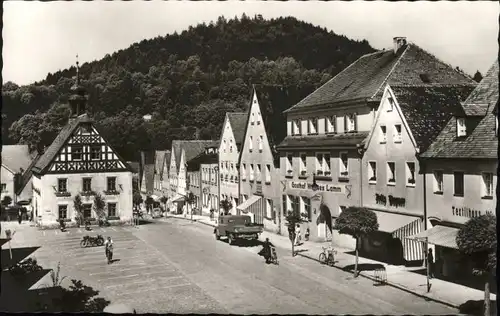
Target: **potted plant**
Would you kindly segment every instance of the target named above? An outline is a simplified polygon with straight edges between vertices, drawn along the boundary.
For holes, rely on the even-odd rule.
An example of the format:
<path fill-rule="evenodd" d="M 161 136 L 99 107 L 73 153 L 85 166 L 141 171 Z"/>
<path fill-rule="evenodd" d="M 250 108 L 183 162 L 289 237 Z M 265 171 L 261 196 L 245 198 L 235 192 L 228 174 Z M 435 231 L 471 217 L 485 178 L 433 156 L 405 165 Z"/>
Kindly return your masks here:
<path fill-rule="evenodd" d="M 331 171 L 325 171 L 324 174 L 326 176 L 330 176 L 331 175 Z"/>
<path fill-rule="evenodd" d="M 317 169 L 316 174 L 321 176 L 322 174 L 323 176 L 323 171 L 322 170 L 318 170 Z"/>
<path fill-rule="evenodd" d="M 341 171 L 341 176 L 346 177 L 348 176 L 348 171 L 343 171 L 342 173 Z"/>
<path fill-rule="evenodd" d="M 305 176 L 307 171 L 306 170 L 302 170 L 301 172 L 301 176 Z"/>

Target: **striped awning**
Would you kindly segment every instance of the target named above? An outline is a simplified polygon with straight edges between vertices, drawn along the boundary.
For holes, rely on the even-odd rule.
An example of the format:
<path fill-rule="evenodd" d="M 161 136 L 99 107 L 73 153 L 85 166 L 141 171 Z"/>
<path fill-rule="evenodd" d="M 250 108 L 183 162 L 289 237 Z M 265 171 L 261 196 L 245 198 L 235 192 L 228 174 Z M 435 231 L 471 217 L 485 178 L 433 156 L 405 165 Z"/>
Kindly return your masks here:
<path fill-rule="evenodd" d="M 248 199 L 238 206 L 237 205 L 237 209 L 245 213 L 246 213 L 248 208 L 261 199 L 261 197 L 256 195 L 252 195 L 252 196 L 248 198 Z"/>
<path fill-rule="evenodd" d="M 419 219 L 419 218 L 411 216 L 404 215 L 402 214 L 398 214 L 374 210 L 372 211 L 376 213 L 379 226 L 378 230 L 384 232 L 393 234 L 397 230 Z"/>
<path fill-rule="evenodd" d="M 423 241 L 427 237 L 428 243 L 449 248 L 458 249 L 456 241 L 456 236 L 458 232 L 458 228 L 451 227 L 439 225 L 437 225 L 425 231 L 423 231 L 415 235 L 406 238 Z"/>

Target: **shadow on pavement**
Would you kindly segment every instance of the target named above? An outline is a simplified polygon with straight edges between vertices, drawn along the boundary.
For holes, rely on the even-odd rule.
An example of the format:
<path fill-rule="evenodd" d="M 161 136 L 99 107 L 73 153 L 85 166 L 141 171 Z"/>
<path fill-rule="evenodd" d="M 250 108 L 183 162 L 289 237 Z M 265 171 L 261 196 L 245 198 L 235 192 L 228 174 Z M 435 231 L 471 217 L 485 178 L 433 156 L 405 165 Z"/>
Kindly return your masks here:
<path fill-rule="evenodd" d="M 33 253 L 38 249 L 41 247 L 24 247 L 22 248 L 13 248 L 12 251 L 12 261 L 10 258 L 10 253 L 9 249 L 2 249 L 1 252 L 1 266 L 2 270 L 10 266 L 18 263 Z"/>
<path fill-rule="evenodd" d="M 469 300 L 459 306 L 459 311 L 461 314 L 474 315 L 480 316 L 484 315 L 484 300 Z M 490 315 L 497 315 L 497 304 L 496 300 L 491 300 L 490 303 Z"/>
<path fill-rule="evenodd" d="M 156 221 L 153 220 L 141 219 L 139 219 L 139 225 L 143 225 L 152 224 Z"/>
<path fill-rule="evenodd" d="M 297 249 L 299 250 L 295 250 L 295 252 L 296 254 L 309 251 L 309 249 Z"/>
<path fill-rule="evenodd" d="M 360 264 L 358 264 L 358 271 L 373 271 L 382 269 L 385 270 L 385 266 L 382 264 L 362 263 Z M 354 264 L 351 264 L 344 267 L 343 270 L 348 271 L 353 271 L 355 266 Z"/>
<path fill-rule="evenodd" d="M 434 277 L 437 279 L 452 283 L 461 285 L 481 291 L 485 290 L 484 289 L 484 280 L 482 277 L 470 276 L 457 276 L 453 278 L 443 276 L 438 274 Z M 497 283 L 495 278 L 491 278 L 490 283 L 490 290 L 492 294 L 497 294 Z M 414 273 L 425 276 L 428 274 L 426 268 L 421 268 L 423 269 L 409 270 Z"/>
<path fill-rule="evenodd" d="M 112 259 L 110 263 L 112 264 L 113 263 L 118 262 L 122 259 Z"/>
<path fill-rule="evenodd" d="M 241 239 L 243 240 L 236 240 L 233 242 L 233 246 L 244 247 L 251 247 L 262 246 L 263 244 L 263 242 L 259 240 L 245 240 Z M 227 238 L 225 241 L 228 242 Z"/>
<path fill-rule="evenodd" d="M 9 240 L 9 239 L 4 238 L 0 238 L 0 247 L 7 243 Z"/>

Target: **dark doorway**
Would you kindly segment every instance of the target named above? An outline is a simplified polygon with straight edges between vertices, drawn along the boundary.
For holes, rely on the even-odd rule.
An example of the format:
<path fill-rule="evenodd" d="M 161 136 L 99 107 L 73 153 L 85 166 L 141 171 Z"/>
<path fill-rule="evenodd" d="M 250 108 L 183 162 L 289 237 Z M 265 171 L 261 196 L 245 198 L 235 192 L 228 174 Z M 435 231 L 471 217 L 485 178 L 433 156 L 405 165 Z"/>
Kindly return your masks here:
<path fill-rule="evenodd" d="M 320 206 L 320 214 L 319 219 L 321 216 L 321 222 L 324 222 L 331 234 L 333 229 L 332 224 L 332 218 L 330 210 L 326 205 L 322 203 Z"/>

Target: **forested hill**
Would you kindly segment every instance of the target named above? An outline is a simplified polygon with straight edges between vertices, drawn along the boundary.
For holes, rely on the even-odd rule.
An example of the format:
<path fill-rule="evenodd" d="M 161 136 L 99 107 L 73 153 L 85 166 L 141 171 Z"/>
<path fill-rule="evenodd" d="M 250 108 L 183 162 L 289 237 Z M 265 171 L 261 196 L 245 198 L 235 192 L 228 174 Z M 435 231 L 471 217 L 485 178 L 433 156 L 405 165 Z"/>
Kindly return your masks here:
<path fill-rule="evenodd" d="M 101 60 L 83 64 L 80 73 L 89 95 L 88 112 L 102 128 L 104 134 L 125 159 L 136 159 L 140 149 L 169 149 L 172 139 L 192 139 L 198 126 L 200 138 L 217 138 L 226 112 L 247 110 L 251 83 L 300 87 L 318 87 L 358 58 L 375 50 L 366 41 L 358 42 L 290 17 L 266 20 L 259 16 L 252 18 L 244 16 L 228 20 L 221 17 L 214 23 L 197 25 L 185 31 L 136 43 L 125 49 L 106 56 Z M 68 111 L 66 103 L 75 72 L 75 66 L 49 75 L 45 79 L 32 85 L 19 87 L 14 83 L 8 82 L 2 86 L 2 133 L 3 143 L 27 143 L 33 148 L 39 148 L 50 144 L 59 130 L 66 122 Z M 143 114 L 152 114 L 152 120 L 145 124 L 142 119 Z"/>

